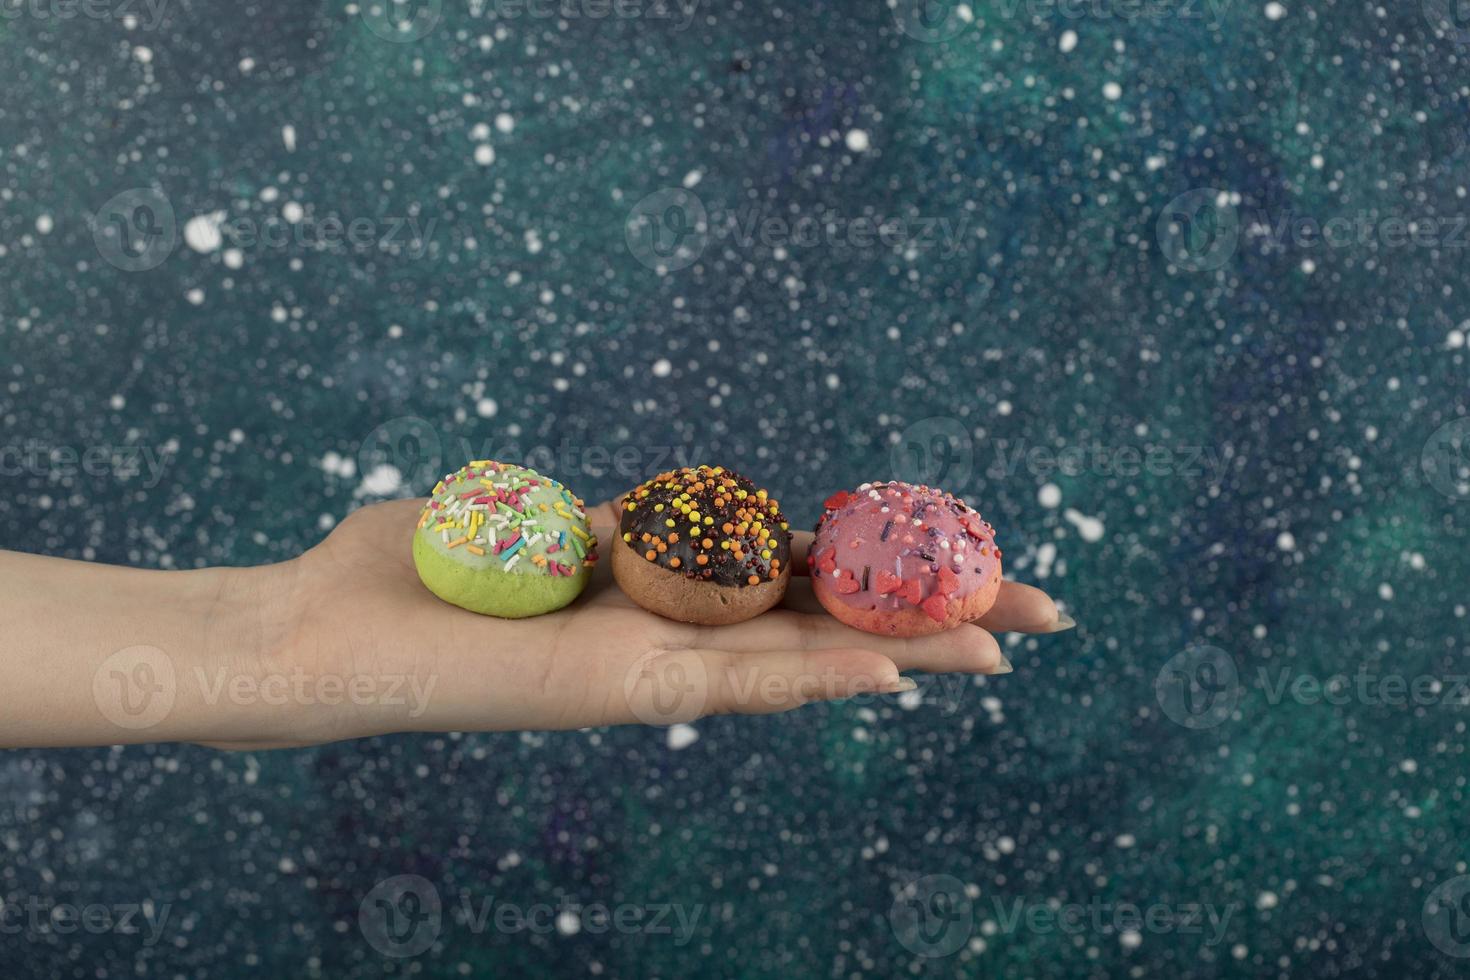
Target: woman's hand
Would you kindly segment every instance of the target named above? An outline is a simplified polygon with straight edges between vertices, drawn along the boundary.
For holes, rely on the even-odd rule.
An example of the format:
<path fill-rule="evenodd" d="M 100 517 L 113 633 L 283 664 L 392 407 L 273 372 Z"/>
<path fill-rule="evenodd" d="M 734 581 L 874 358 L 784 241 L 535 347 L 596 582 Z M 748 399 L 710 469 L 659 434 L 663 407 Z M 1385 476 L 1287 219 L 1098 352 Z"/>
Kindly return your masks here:
<path fill-rule="evenodd" d="M 348 517 L 326 540 L 297 559 L 276 566 L 179 572 L 144 571 L 0 552 L 0 620 L 9 626 L 3 648 L 11 707 L 0 715 L 0 746 L 105 744 L 182 740 L 235 749 L 288 747 L 400 731 L 568 729 L 628 723 L 670 724 L 718 713 L 771 713 L 814 701 L 914 689 L 900 671 L 1002 673 L 1011 670 L 990 630 L 1052 632 L 1073 625 L 1043 592 L 1007 582 L 983 623 L 910 640 L 877 637 L 845 626 L 820 608 L 805 577 L 793 577 L 783 605 L 743 624 L 719 627 L 681 625 L 641 610 L 614 585 L 605 557 L 580 599 L 557 613 L 524 620 L 491 619 L 445 604 L 421 585 L 411 557 L 411 540 L 422 501 L 405 500 L 366 507 Z M 610 501 L 589 512 L 604 549 L 615 547 L 616 504 Z M 797 533 L 792 570 L 805 574 L 810 534 Z"/>
<path fill-rule="evenodd" d="M 710 714 L 778 712 L 819 700 L 914 689 L 900 670 L 998 674 L 1011 670 L 989 630 L 1053 631 L 1071 626 L 1044 592 L 1008 582 L 983 624 L 910 640 L 878 637 L 843 625 L 819 607 L 805 574 L 810 534 L 795 534 L 792 582 L 782 605 L 752 620 L 732 626 L 704 627 L 673 622 L 640 609 L 614 585 L 605 556 L 581 598 L 562 611 L 522 621 L 483 617 L 446 604 L 420 585 L 409 547 L 422 501 L 406 500 L 367 507 L 351 515 L 326 541 L 279 571 L 291 584 L 281 666 L 331 672 L 370 695 L 338 711 L 313 709 L 300 714 L 299 730 L 265 745 L 313 742 L 392 731 L 567 729 L 640 722 L 666 724 Z M 588 512 L 604 551 L 615 546 L 616 502 L 608 502 Z M 401 677 L 393 704 L 380 698 Z"/>

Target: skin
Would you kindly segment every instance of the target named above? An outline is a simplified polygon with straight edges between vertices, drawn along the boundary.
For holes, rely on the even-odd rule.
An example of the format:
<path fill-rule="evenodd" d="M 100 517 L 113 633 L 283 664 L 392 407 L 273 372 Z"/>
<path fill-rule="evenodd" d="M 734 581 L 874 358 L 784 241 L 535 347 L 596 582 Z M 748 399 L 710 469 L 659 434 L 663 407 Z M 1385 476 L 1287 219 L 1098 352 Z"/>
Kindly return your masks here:
<path fill-rule="evenodd" d="M 811 534 L 795 534 L 792 583 L 783 605 L 738 626 L 700 627 L 668 621 L 638 608 L 613 584 L 605 556 L 580 599 L 554 614 L 514 622 L 479 616 L 438 601 L 418 580 L 409 546 L 422 501 L 404 500 L 362 508 L 340 524 L 327 539 L 298 558 L 278 565 L 176 572 L 148 571 L 0 552 L 0 615 L 10 697 L 0 720 L 0 746 L 75 746 L 186 740 L 236 751 L 291 747 L 402 731 L 557 730 L 643 722 L 665 724 L 712 714 L 781 712 L 815 701 L 914 689 L 901 670 L 989 674 L 1009 672 L 993 631 L 1054 632 L 1073 625 L 1041 590 L 1005 582 L 994 607 L 980 623 L 916 639 L 883 638 L 851 629 L 824 613 L 804 576 Z M 117 686 L 138 675 L 172 696 L 165 712 L 145 725 L 121 724 L 103 706 Z M 604 549 L 615 546 L 616 500 L 588 512 Z M 151 672 L 142 676 L 113 654 L 144 647 Z"/>

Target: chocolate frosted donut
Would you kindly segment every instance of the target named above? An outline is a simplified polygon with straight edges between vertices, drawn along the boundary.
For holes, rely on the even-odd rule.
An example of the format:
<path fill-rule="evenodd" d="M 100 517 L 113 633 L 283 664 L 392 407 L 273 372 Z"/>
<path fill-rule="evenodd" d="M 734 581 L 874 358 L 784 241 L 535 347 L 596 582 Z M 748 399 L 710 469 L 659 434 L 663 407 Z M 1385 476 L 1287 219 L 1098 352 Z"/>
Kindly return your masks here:
<path fill-rule="evenodd" d="M 790 533 L 776 501 L 746 478 L 723 467 L 698 466 L 662 473 L 630 492 L 624 502 L 618 534 L 622 545 L 613 547 L 613 573 L 620 586 L 639 606 L 671 619 L 706 625 L 723 625 L 747 620 L 780 602 L 790 577 Z"/>
<path fill-rule="evenodd" d="M 850 626 L 880 635 L 915 636 L 938 632 L 981 617 L 992 607 L 1001 582 L 1001 551 L 995 546 L 994 529 L 959 499 L 936 489 L 899 482 L 862 484 L 855 492 L 838 492 L 827 500 L 808 559 L 816 596 L 829 613 Z"/>

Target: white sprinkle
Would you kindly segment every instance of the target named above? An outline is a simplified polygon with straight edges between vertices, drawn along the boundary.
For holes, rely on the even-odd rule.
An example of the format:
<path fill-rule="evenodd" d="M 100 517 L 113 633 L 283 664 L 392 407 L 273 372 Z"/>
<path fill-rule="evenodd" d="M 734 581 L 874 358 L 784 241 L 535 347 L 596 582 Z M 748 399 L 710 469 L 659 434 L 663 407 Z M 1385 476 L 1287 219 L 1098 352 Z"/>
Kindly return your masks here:
<path fill-rule="evenodd" d="M 652 365 L 652 372 L 655 377 L 668 377 L 672 371 L 672 364 L 667 358 L 661 358 Z"/>
<path fill-rule="evenodd" d="M 667 730 L 667 744 L 670 749 L 675 751 L 683 749 L 691 745 L 700 738 L 698 731 L 688 724 L 675 724 Z"/>
<path fill-rule="evenodd" d="M 294 152 L 296 148 L 296 132 L 293 125 L 288 124 L 283 126 L 281 131 L 283 143 L 288 152 Z"/>
<path fill-rule="evenodd" d="M 1294 551 L 1296 547 L 1296 543 L 1293 535 L 1287 531 L 1283 531 L 1278 536 L 1276 544 L 1279 550 L 1286 552 Z"/>
<path fill-rule="evenodd" d="M 148 48 L 144 46 L 136 46 L 133 52 L 135 59 L 141 63 L 146 64 L 151 63 L 153 56 L 153 52 Z"/>
<path fill-rule="evenodd" d="M 682 186 L 686 189 L 692 189 L 701 182 L 703 175 L 702 171 L 695 169 L 688 172 L 684 177 L 682 181 Z"/>
<path fill-rule="evenodd" d="M 492 164 L 496 157 L 493 147 L 486 143 L 482 143 L 476 146 L 474 153 L 475 162 L 481 166 L 488 166 Z"/>
<path fill-rule="evenodd" d="M 1256 908 L 1263 910 L 1275 908 L 1279 902 L 1278 896 L 1274 892 L 1268 891 L 1262 891 L 1258 896 L 1256 902 Z"/>
<path fill-rule="evenodd" d="M 37 219 L 35 223 L 36 230 L 41 234 L 48 234 L 54 229 L 54 222 L 52 217 L 48 214 L 42 214 Z"/>
<path fill-rule="evenodd" d="M 1091 543 L 1101 540 L 1105 532 L 1104 523 L 1099 519 L 1085 515 L 1074 509 L 1069 508 L 1064 513 L 1064 517 L 1077 528 L 1079 534 L 1083 541 Z"/>
<path fill-rule="evenodd" d="M 222 246 L 223 238 L 219 228 L 225 216 L 224 210 L 210 213 L 198 215 L 190 219 L 185 225 L 184 236 L 186 243 L 197 252 L 205 254 L 218 250 Z"/>
<path fill-rule="evenodd" d="M 1076 32 L 1071 30 L 1066 30 L 1060 37 L 1058 44 L 1059 50 L 1064 53 L 1068 53 L 1072 51 L 1076 48 L 1078 41 L 1078 36 Z"/>
<path fill-rule="evenodd" d="M 304 216 L 304 210 L 301 204 L 295 201 L 289 201 L 282 207 L 282 214 L 286 221 L 293 224 L 299 223 Z"/>
<path fill-rule="evenodd" d="M 1282 3 L 1272 1 L 1265 5 L 1264 11 L 1267 18 L 1273 21 L 1281 20 L 1287 13 L 1285 6 Z"/>
<path fill-rule="evenodd" d="M 1053 509 L 1059 506 L 1062 499 L 1061 489 L 1055 483 L 1049 483 L 1042 486 L 1038 493 L 1038 501 L 1044 508 Z"/>
<path fill-rule="evenodd" d="M 480 399 L 477 405 L 477 414 L 483 418 L 492 418 L 497 414 L 498 406 L 495 400 L 489 397 Z"/>
<path fill-rule="evenodd" d="M 1453 329 L 1447 334 L 1446 343 L 1450 349 L 1457 349 L 1466 346 L 1466 334 L 1463 330 L 1457 329 Z"/>
<path fill-rule="evenodd" d="M 188 291 L 186 295 L 187 301 L 196 306 L 202 305 L 205 299 L 205 294 L 204 290 L 196 287 Z"/>
<path fill-rule="evenodd" d="M 508 113 L 502 112 L 496 116 L 495 122 L 495 126 L 498 131 L 504 134 L 508 134 L 512 132 L 515 126 L 515 122 L 512 116 Z"/>
<path fill-rule="evenodd" d="M 1103 94 L 1105 98 L 1111 101 L 1115 101 L 1121 98 L 1122 94 L 1121 86 L 1116 82 L 1109 81 L 1103 87 Z"/>
<path fill-rule="evenodd" d="M 558 932 L 564 936 L 572 936 L 581 931 L 581 924 L 579 915 L 574 911 L 567 909 L 558 914 L 556 921 Z"/>
<path fill-rule="evenodd" d="M 848 149 L 853 152 L 864 152 L 869 149 L 870 143 L 869 136 L 866 131 L 859 129 L 853 129 L 848 131 L 845 137 L 845 143 Z"/>

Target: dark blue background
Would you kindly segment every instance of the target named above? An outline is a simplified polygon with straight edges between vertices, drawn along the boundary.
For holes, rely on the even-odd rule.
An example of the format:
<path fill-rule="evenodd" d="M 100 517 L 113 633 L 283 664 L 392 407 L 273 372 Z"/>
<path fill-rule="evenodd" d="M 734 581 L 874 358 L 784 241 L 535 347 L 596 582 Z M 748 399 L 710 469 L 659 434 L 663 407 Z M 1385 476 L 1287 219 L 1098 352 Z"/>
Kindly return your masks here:
<path fill-rule="evenodd" d="M 604 498 L 667 464 L 669 451 L 737 467 L 769 485 L 799 526 L 831 490 L 893 475 L 931 478 L 971 500 L 997 527 L 1011 576 L 1052 591 L 1081 624 L 1075 633 L 1007 641 L 1015 674 L 774 717 L 701 721 L 698 742 L 675 751 L 662 730 L 392 738 L 247 757 L 182 746 L 6 754 L 0 763 L 0 896 L 8 902 L 170 906 L 162 938 L 43 929 L 0 935 L 2 971 L 12 976 L 463 975 L 752 976 L 1449 975 L 1464 967 L 1425 936 L 1425 899 L 1465 869 L 1465 705 L 1315 704 L 1270 696 L 1277 681 L 1355 671 L 1444 680 L 1466 673 L 1466 496 L 1425 476 L 1454 461 L 1431 435 L 1467 410 L 1465 128 L 1470 39 L 1421 3 L 975 3 L 968 19 L 916 21 L 907 3 L 702 3 L 693 17 L 551 17 L 445 0 L 425 37 L 385 41 L 371 4 L 167 2 L 157 24 L 142 5 L 68 17 L 11 0 L 0 31 L 0 439 L 0 547 L 155 568 L 258 563 L 297 555 L 354 507 L 479 454 L 532 457 L 587 498 Z M 437 945 L 413 960 L 387 960 L 358 931 L 359 905 L 377 881 L 421 874 L 446 900 L 702 905 L 694 937 L 475 931 L 447 915 Z M 1014 904 L 1214 906 L 1229 916 L 1224 933 L 1003 925 Z M 970 886 L 958 952 L 921 956 L 890 924 L 904 885 L 935 874 Z M 707 213 L 682 268 L 650 269 L 626 243 L 629 217 L 648 194 L 685 186 Z M 1203 729 L 1170 720 L 1167 664 L 1216 647 L 1237 674 L 1234 709 Z M 908 231 L 878 245 L 741 234 L 755 217 L 849 229 L 864 216 Z M 140 446 L 164 461 L 161 474 L 68 466 L 64 452 Z M 1197 188 L 1226 194 L 1188 240 L 1158 221 L 1172 201 Z M 152 269 L 122 269 L 106 229 L 122 220 Z M 367 247 L 312 239 L 330 218 L 372 229 Z M 914 230 L 941 219 L 958 234 L 947 249 Z M 1347 240 L 1310 235 L 1336 218 L 1355 222 Z M 247 228 L 285 236 L 272 245 L 242 240 Z"/>

